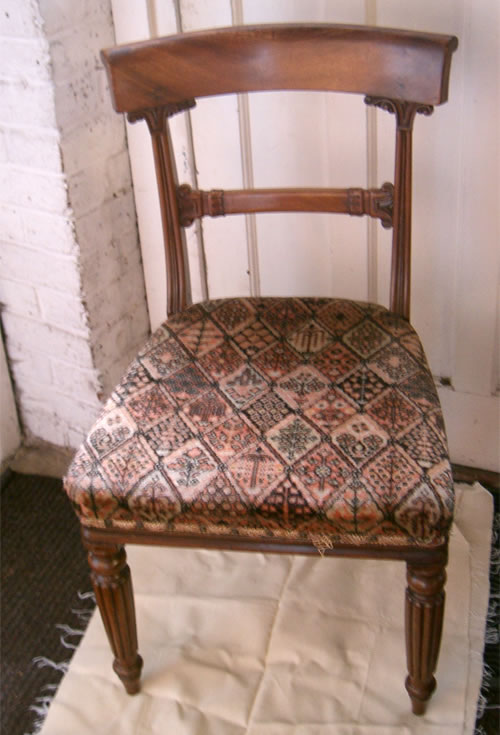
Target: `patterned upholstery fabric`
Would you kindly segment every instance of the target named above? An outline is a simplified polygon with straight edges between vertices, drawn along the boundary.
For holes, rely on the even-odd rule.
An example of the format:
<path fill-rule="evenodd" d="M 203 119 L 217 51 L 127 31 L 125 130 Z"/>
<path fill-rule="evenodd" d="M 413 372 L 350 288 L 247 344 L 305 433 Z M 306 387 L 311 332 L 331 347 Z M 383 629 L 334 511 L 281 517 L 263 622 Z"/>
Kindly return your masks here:
<path fill-rule="evenodd" d="M 379 306 L 335 299 L 251 298 L 214 301 L 196 305 L 166 321 L 152 336 L 112 395 L 73 462 L 65 480 L 65 487 L 83 525 L 177 533 L 210 533 L 311 541 L 317 545 L 338 543 L 415 544 L 435 545 L 444 541 L 453 513 L 453 488 L 441 412 L 434 384 L 418 337 L 410 324 Z"/>

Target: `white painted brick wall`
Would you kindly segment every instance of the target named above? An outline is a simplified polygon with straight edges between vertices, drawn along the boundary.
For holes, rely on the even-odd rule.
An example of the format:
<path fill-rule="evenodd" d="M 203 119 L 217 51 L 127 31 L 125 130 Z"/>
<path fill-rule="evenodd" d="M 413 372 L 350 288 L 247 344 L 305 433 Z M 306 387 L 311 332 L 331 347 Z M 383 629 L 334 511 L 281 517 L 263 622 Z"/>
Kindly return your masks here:
<path fill-rule="evenodd" d="M 98 412 L 101 402 L 149 330 L 123 119 L 113 112 L 99 55 L 100 48 L 114 44 L 110 0 L 3 0 L 0 12 L 0 197 L 0 299 L 8 354 L 13 374 L 25 433 L 60 445 L 77 446 Z"/>
<path fill-rule="evenodd" d="M 61 130 L 61 146 L 71 206 L 75 216 L 75 230 L 80 249 L 81 276 L 95 363 L 99 371 L 103 393 L 108 394 L 138 346 L 146 337 L 149 327 L 133 200 L 129 161 L 123 118 L 114 113 L 100 56 L 101 48 L 115 44 L 109 0 L 87 0 L 84 7 L 70 10 L 68 4 L 58 3 L 58 12 L 54 14 L 55 3 L 44 0 L 46 26 L 52 30 L 51 51 L 56 91 L 57 120 Z"/>

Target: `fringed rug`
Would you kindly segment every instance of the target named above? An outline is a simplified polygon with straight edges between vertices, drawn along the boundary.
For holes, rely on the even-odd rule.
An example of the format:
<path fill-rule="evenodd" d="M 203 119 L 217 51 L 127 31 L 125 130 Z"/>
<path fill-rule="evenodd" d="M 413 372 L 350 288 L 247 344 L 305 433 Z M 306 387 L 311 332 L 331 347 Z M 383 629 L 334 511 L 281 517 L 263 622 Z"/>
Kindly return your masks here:
<path fill-rule="evenodd" d="M 474 735 L 498 735 L 500 731 L 500 494 L 494 492 L 495 509 L 493 522 L 489 578 L 490 582 L 489 600 L 485 632 L 485 644 L 483 656 L 483 671 L 481 688 L 479 698 Z"/>
<path fill-rule="evenodd" d="M 41 735 L 165 735 L 361 735 L 472 735 L 481 681 L 485 621 L 487 607 L 492 497 L 478 485 L 458 487 L 456 522 L 452 534 L 448 572 L 446 620 L 438 676 L 438 688 L 424 718 L 413 717 L 403 683 L 405 674 L 403 615 L 404 565 L 400 563 L 129 547 L 129 558 L 134 577 L 140 646 L 145 661 L 142 692 L 133 698 L 126 695 L 111 669 L 111 656 L 100 619 L 95 614 L 50 708 Z"/>

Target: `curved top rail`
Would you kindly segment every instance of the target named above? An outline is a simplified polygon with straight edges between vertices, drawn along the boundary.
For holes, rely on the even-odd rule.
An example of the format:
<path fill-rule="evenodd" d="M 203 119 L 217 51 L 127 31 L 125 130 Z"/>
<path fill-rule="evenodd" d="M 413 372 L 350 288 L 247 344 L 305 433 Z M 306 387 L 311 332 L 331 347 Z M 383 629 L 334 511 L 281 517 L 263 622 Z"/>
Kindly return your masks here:
<path fill-rule="evenodd" d="M 114 47 L 103 51 L 102 56 L 109 75 L 115 109 L 119 112 L 134 112 L 199 97 L 264 90 L 314 90 L 348 92 L 435 105 L 446 102 L 451 56 L 459 43 L 454 36 L 372 27 L 323 24 L 298 25 L 282 24 L 233 27 L 182 34 Z"/>

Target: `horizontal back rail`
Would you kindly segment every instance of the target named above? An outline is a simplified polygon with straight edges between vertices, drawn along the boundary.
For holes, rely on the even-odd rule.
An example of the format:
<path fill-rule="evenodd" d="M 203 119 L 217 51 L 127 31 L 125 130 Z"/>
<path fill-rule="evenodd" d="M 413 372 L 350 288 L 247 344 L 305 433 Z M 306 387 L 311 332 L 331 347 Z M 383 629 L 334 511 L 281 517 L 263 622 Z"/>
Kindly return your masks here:
<path fill-rule="evenodd" d="M 330 25 L 284 25 L 244 26 L 189 33 L 116 47 L 101 52 L 110 77 L 115 109 L 120 112 L 132 112 L 172 104 L 199 97 L 264 90 L 315 90 L 348 92 L 435 105 L 446 102 L 451 55 L 458 41 L 452 36 L 360 26 Z"/>
<path fill-rule="evenodd" d="M 342 213 L 357 216 L 367 215 L 381 219 L 383 225 L 389 228 L 392 224 L 393 184 L 387 183 L 380 189 L 347 188 L 343 189 L 323 188 L 319 189 L 309 188 L 198 191 L 185 184 L 178 188 L 178 201 L 181 225 L 190 226 L 195 219 L 205 216 L 217 217 L 233 214 L 275 212 L 307 212 Z"/>

